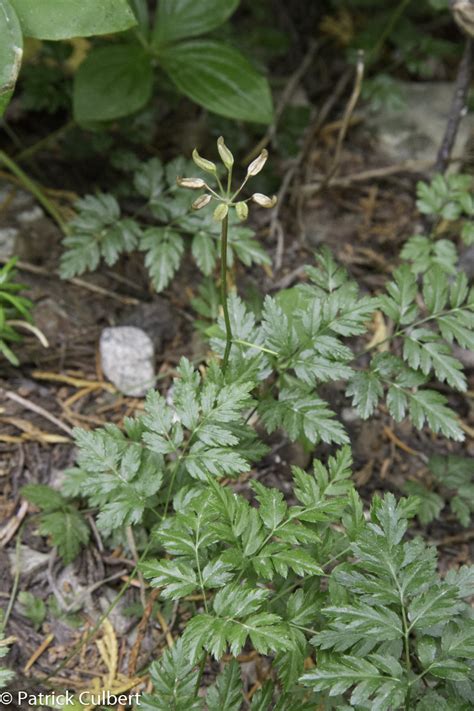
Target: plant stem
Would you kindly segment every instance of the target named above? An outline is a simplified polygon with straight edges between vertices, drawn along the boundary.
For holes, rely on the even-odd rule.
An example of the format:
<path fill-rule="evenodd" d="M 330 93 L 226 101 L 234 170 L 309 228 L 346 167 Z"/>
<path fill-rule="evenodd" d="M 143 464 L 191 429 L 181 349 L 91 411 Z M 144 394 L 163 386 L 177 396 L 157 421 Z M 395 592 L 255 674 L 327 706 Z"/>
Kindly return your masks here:
<path fill-rule="evenodd" d="M 63 234 L 68 235 L 68 228 L 59 211 L 52 201 L 48 198 L 36 183 L 30 179 L 26 173 L 19 167 L 15 161 L 8 156 L 5 152 L 0 150 L 0 163 L 3 163 L 12 174 L 18 179 L 25 189 L 29 191 L 38 201 L 57 223 Z"/>
<path fill-rule="evenodd" d="M 222 366 L 223 374 L 226 371 L 233 339 L 227 301 L 227 252 L 228 230 L 228 215 L 222 220 L 221 233 L 221 300 L 224 316 L 226 332 L 226 343 Z"/>
<path fill-rule="evenodd" d="M 390 36 L 411 0 L 401 0 L 391 16 L 387 24 L 381 34 L 376 44 L 372 48 L 369 53 L 369 58 L 372 63 L 376 61 L 386 41 Z"/>

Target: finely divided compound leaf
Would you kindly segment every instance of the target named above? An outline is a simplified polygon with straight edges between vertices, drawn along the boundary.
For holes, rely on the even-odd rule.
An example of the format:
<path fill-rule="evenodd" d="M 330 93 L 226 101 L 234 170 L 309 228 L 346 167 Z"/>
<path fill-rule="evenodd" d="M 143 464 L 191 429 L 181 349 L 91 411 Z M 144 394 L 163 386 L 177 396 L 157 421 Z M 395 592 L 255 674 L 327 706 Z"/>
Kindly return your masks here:
<path fill-rule="evenodd" d="M 150 668 L 150 674 L 154 689 L 153 694 L 143 694 L 139 707 L 145 711 L 200 711 L 202 707 L 202 700 L 196 697 L 196 687 L 199 677 L 199 672 L 190 661 L 188 651 L 182 639 L 178 639 L 175 645 L 170 649 L 165 651 L 159 661 L 153 662 Z"/>

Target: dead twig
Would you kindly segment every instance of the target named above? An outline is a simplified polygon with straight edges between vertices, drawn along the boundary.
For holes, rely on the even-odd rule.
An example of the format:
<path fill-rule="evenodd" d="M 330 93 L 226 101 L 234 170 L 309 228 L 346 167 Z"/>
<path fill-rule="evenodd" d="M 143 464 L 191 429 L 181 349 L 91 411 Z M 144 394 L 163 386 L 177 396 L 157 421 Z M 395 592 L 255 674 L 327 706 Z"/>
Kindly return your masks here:
<path fill-rule="evenodd" d="M 20 507 L 15 515 L 0 531 L 0 548 L 4 548 L 13 537 L 20 526 L 26 515 L 28 510 L 28 502 L 24 500 L 20 503 Z"/>
<path fill-rule="evenodd" d="M 137 567 L 138 568 L 139 555 L 137 549 L 132 527 L 128 526 L 126 530 L 127 541 L 134 560 Z M 142 605 L 143 609 L 146 609 L 146 605 L 145 582 L 143 576 L 139 569 L 137 574 L 140 584 L 140 598 Z"/>
<path fill-rule="evenodd" d="M 283 178 L 277 197 L 277 203 L 272 213 L 270 225 L 270 241 L 274 241 L 276 237 L 277 244 L 274 262 L 274 268 L 277 273 L 281 268 L 284 249 L 284 232 L 279 219 L 280 211 L 293 182 L 297 176 L 301 172 L 306 176 L 303 182 L 309 179 L 307 163 L 313 141 L 321 129 L 330 113 L 344 91 L 350 78 L 350 71 L 343 74 L 335 88 L 322 107 L 312 118 L 304 135 L 301 149 L 298 155 L 290 164 Z M 298 198 L 297 205 L 297 213 L 301 204 L 301 195 L 297 194 Z"/>
<path fill-rule="evenodd" d="M 27 673 L 33 665 L 46 650 L 54 640 L 54 634 L 49 634 L 44 640 L 38 648 L 31 656 L 27 662 L 24 668 L 23 672 Z"/>
<path fill-rule="evenodd" d="M 126 305 L 137 305 L 141 303 L 139 299 L 123 296 L 95 284 L 90 283 L 81 279 L 75 277 L 70 279 L 64 280 L 78 287 L 117 301 Z M 52 271 L 23 261 L 17 261 L 15 266 L 18 270 L 49 277 L 56 275 Z M 4 264 L 8 261 L 6 258 L 0 257 L 0 264 Z"/>
<path fill-rule="evenodd" d="M 433 165 L 433 161 L 419 160 L 408 160 L 397 164 L 367 170 L 332 179 L 331 182 L 331 187 L 348 187 L 355 183 L 365 182 L 376 179 L 381 179 L 403 173 L 415 172 L 415 173 L 427 171 Z M 310 183 L 298 187 L 298 191 L 305 195 L 312 195 L 320 191 L 324 177 L 323 175 L 318 182 Z"/>
<path fill-rule="evenodd" d="M 17 394 L 11 391 L 7 391 L 1 388 L 0 389 L 0 395 L 18 403 L 28 410 L 34 412 L 54 424 L 72 437 L 73 435 L 73 430 L 56 417 L 37 404 L 29 401 Z"/>
<path fill-rule="evenodd" d="M 318 47 L 317 43 L 312 41 L 302 61 L 290 78 L 284 88 L 274 113 L 274 118 L 263 137 L 259 142 L 244 158 L 242 162 L 245 165 L 255 158 L 274 139 L 279 122 L 284 111 L 302 79 L 312 64 Z"/>
<path fill-rule="evenodd" d="M 128 676 L 134 676 L 136 672 L 138 657 L 145 634 L 150 616 L 152 612 L 155 601 L 160 591 L 159 589 L 155 589 L 150 592 L 147 603 L 137 629 L 137 635 L 130 654 L 128 668 Z"/>
<path fill-rule="evenodd" d="M 456 139 L 461 121 L 467 110 L 467 100 L 472 74 L 473 52 L 474 40 L 468 37 L 466 40 L 464 52 L 458 71 L 455 86 L 455 90 L 449 114 L 445 132 L 436 160 L 434 168 L 436 173 L 444 173 L 447 169 Z"/>
<path fill-rule="evenodd" d="M 323 189 L 329 185 L 332 179 L 337 172 L 340 165 L 343 145 L 351 120 L 360 96 L 364 75 L 365 66 L 363 53 L 359 51 L 356 67 L 356 71 L 354 87 L 344 113 L 340 130 L 338 136 L 333 161 L 320 188 Z"/>

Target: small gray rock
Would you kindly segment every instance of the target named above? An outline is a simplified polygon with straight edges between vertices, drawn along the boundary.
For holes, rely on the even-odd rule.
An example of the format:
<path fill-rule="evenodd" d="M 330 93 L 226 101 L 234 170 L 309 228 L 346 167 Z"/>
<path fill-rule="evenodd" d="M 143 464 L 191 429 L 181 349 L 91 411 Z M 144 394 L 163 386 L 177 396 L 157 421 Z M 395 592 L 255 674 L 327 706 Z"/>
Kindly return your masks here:
<path fill-rule="evenodd" d="M 155 380 L 154 357 L 154 348 L 150 337 L 141 329 L 130 326 L 121 326 L 119 327 L 110 327 L 103 330 L 100 341 L 100 352 L 102 369 L 106 377 L 122 392 L 126 395 L 138 397 L 144 396 L 149 389 L 154 386 Z"/>
<path fill-rule="evenodd" d="M 19 231 L 17 228 L 11 227 L 6 227 L 1 229 L 0 230 L 0 256 L 4 259 L 8 259 L 12 257 L 15 253 L 15 241 Z"/>
<path fill-rule="evenodd" d="M 405 106 L 399 112 L 389 108 L 382 109 L 370 122 L 379 134 L 379 145 L 382 151 L 394 160 L 398 161 L 410 159 L 431 161 L 435 158 L 443 138 L 454 93 L 454 88 L 451 82 L 399 82 Z M 465 145 L 474 126 L 474 116 L 468 115 L 463 118 L 458 134 L 453 154 L 454 157 L 462 157 Z"/>

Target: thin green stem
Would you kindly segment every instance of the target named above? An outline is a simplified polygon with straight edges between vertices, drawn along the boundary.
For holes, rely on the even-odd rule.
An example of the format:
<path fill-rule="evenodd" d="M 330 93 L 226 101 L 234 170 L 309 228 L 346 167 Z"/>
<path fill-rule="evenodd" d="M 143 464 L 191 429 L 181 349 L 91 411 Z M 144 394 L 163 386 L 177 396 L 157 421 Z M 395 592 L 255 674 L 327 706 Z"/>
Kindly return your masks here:
<path fill-rule="evenodd" d="M 203 598 L 204 606 L 206 613 L 208 613 L 208 609 L 207 600 L 201 568 L 199 558 L 198 543 L 195 549 L 195 559 L 196 563 L 199 582 L 200 587 Z M 196 533 L 196 538 L 198 538 L 199 534 L 200 520 L 198 517 L 198 527 Z"/>
<path fill-rule="evenodd" d="M 231 198 L 231 202 L 234 202 L 235 199 L 240 193 L 248 181 L 248 176 L 246 176 L 246 177 L 240 186 L 234 193 Z"/>
<path fill-rule="evenodd" d="M 207 659 L 207 653 L 208 652 L 204 651 L 203 656 L 200 662 L 199 667 L 199 672 L 196 681 L 195 690 L 195 694 L 197 695 L 199 691 L 201 683 L 202 678 L 204 673 L 206 661 Z"/>
<path fill-rule="evenodd" d="M 377 42 L 369 52 L 369 58 L 371 62 L 376 61 L 386 41 L 390 36 L 395 28 L 407 6 L 410 4 L 411 0 L 401 0 L 391 16 L 389 21 L 382 32 Z"/>
<path fill-rule="evenodd" d="M 75 126 L 75 120 L 70 120 L 65 124 L 54 131 L 53 131 L 35 143 L 16 154 L 14 158 L 16 162 L 21 162 L 28 159 L 44 147 L 55 141 L 66 133 Z"/>
<path fill-rule="evenodd" d="M 59 211 L 53 203 L 44 193 L 36 183 L 30 179 L 26 173 L 19 167 L 15 161 L 8 156 L 5 152 L 0 150 L 0 163 L 3 163 L 7 168 L 20 182 L 38 201 L 57 223 L 63 233 L 66 235 L 68 234 L 68 228 Z"/>
<path fill-rule="evenodd" d="M 280 354 L 277 352 L 269 349 L 257 344 L 240 339 L 233 339 L 233 343 L 234 343 L 251 347 L 274 356 L 278 356 Z"/>
<path fill-rule="evenodd" d="M 233 339 L 227 301 L 227 257 L 228 235 L 228 215 L 222 220 L 221 233 L 221 303 L 223 309 L 226 333 L 226 343 L 222 366 L 223 373 L 225 373 L 227 367 Z"/>

